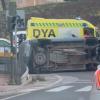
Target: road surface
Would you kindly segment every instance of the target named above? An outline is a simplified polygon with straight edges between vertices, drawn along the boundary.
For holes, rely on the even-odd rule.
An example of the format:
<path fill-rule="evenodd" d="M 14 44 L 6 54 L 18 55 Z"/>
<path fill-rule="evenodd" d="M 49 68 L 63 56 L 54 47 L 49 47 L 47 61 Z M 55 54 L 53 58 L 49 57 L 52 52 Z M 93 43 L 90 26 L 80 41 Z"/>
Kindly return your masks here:
<path fill-rule="evenodd" d="M 65 72 L 63 73 L 56 73 L 62 76 L 63 78 L 63 79 L 60 83 L 55 85 L 55 86 L 41 90 L 37 91 L 27 90 L 22 93 L 23 94 L 19 94 L 12 96 L 7 97 L 4 99 L 1 100 L 92 100 L 91 96 L 93 92 L 91 91 L 93 91 L 94 77 L 94 72 Z"/>

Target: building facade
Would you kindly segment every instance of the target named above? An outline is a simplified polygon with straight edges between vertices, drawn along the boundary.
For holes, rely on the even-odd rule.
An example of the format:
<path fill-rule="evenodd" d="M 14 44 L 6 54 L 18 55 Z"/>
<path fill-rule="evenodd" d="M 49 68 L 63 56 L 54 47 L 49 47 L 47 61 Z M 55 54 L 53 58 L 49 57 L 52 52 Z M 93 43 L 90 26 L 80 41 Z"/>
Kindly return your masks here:
<path fill-rule="evenodd" d="M 20 8 L 26 7 L 39 5 L 51 3 L 62 2 L 65 0 L 17 0 L 17 7 Z"/>

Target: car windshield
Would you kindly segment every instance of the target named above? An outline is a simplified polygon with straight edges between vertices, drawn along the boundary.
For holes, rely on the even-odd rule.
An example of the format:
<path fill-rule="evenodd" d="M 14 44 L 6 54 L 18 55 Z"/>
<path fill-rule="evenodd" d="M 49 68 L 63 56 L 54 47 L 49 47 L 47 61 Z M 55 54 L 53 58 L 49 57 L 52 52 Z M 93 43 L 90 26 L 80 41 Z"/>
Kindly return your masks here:
<path fill-rule="evenodd" d="M 84 35 L 86 35 L 91 37 L 92 36 L 93 38 L 94 34 L 94 29 L 90 28 L 84 28 Z"/>

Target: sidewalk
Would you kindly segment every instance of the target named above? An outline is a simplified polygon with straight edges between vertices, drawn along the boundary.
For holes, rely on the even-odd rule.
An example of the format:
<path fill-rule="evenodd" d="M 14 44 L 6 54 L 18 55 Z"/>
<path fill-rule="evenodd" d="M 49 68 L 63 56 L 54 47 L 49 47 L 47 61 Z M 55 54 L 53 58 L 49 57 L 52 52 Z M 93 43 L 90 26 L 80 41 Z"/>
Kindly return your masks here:
<path fill-rule="evenodd" d="M 4 86 L 8 84 L 9 80 L 9 76 L 5 74 L 0 74 L 0 86 L 4 85 L 2 86 Z"/>
<path fill-rule="evenodd" d="M 34 91 L 46 88 L 50 87 L 62 81 L 62 77 L 55 74 L 43 74 L 39 75 L 31 75 L 32 79 L 32 82 L 29 83 L 25 85 L 18 85 L 20 86 L 16 85 L 8 85 L 2 86 L 4 85 L 0 86 L 0 96 L 8 95 L 13 94 L 21 93 Z"/>
<path fill-rule="evenodd" d="M 91 94 L 90 99 L 91 100 L 100 100 L 100 90 L 97 89 L 95 85 L 93 85 L 93 86 L 90 96 Z"/>

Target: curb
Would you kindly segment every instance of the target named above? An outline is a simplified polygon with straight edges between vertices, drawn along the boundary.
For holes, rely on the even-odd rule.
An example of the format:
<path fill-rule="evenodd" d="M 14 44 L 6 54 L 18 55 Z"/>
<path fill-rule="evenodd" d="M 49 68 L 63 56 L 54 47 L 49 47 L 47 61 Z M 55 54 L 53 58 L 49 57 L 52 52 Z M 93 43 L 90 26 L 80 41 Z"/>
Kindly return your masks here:
<path fill-rule="evenodd" d="M 20 93 L 29 93 L 30 92 L 39 90 L 52 87 L 52 86 L 57 84 L 58 83 L 62 81 L 62 77 L 58 75 L 54 75 L 53 73 L 54 77 L 55 78 L 56 78 L 55 82 L 51 82 L 54 84 L 48 84 L 50 85 L 46 84 L 44 84 L 46 85 L 42 84 L 43 85 L 45 86 L 41 86 L 41 83 L 39 80 L 38 84 L 40 83 L 40 87 L 39 84 L 38 86 L 34 86 L 34 84 L 23 85 L 19 85 L 21 86 L 14 88 L 16 89 L 12 89 L 7 91 L 0 92 L 0 96 L 11 95 Z M 50 81 L 46 81 L 43 83 L 48 82 Z M 36 81 L 35 85 L 38 83 Z M 49 77 L 50 77 L 50 76 L 49 75 Z M 26 89 L 26 92 L 25 91 Z"/>
<path fill-rule="evenodd" d="M 100 100 L 100 90 L 97 89 L 95 85 L 94 84 L 92 91 L 90 95 L 90 100 Z"/>
<path fill-rule="evenodd" d="M 59 79 L 54 83 L 52 84 L 47 86 L 46 88 L 48 88 L 52 87 L 52 86 L 57 84 L 61 82 L 63 79 L 61 76 L 57 75 L 55 76 Z"/>
<path fill-rule="evenodd" d="M 63 80 L 63 78 L 61 76 L 57 75 L 55 75 L 57 80 L 58 81 L 56 81 L 52 84 L 47 85 L 43 86 L 40 86 L 39 88 L 39 86 L 34 87 L 34 86 L 33 84 L 32 87 L 28 88 L 27 88 L 23 90 L 17 92 L 19 93 L 23 93 L 21 94 L 26 93 L 27 94 L 33 91 L 36 91 L 44 89 L 49 88 L 57 84 Z M 35 88 L 31 88 L 33 87 Z M 51 82 L 50 81 L 50 83 L 51 83 Z"/>

